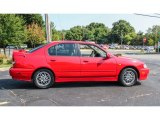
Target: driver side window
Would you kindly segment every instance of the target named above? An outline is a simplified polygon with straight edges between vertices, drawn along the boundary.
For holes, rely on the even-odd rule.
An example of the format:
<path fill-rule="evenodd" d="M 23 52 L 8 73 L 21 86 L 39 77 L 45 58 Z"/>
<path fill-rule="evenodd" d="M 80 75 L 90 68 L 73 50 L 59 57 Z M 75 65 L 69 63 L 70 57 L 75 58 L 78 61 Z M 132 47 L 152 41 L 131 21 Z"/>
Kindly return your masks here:
<path fill-rule="evenodd" d="M 105 57 L 106 55 L 106 53 L 104 51 L 97 47 L 93 45 L 89 45 L 81 44 L 79 45 L 80 49 L 79 47 L 82 58 L 83 57 Z"/>

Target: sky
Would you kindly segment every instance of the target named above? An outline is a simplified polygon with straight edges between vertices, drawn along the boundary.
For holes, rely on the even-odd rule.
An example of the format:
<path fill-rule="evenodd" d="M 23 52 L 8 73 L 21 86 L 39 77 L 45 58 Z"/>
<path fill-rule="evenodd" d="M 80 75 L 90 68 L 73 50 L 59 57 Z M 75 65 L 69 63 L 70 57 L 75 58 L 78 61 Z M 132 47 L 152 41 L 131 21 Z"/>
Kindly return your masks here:
<path fill-rule="evenodd" d="M 57 30 L 66 30 L 70 29 L 70 28 L 78 25 L 83 26 L 90 24 L 92 22 L 96 22 L 103 23 L 110 28 L 112 28 L 112 24 L 117 21 L 121 19 L 128 21 L 131 25 L 135 28 L 136 32 L 141 31 L 145 33 L 147 33 L 146 32 L 148 28 L 153 26 L 154 25 L 160 25 L 160 18 L 156 18 L 141 16 L 133 14 L 49 14 L 49 17 L 50 21 L 54 22 L 55 25 Z M 148 14 L 151 15 L 156 15 L 154 14 Z M 44 19 L 44 14 L 43 17 Z M 156 16 L 158 16 L 157 14 Z"/>

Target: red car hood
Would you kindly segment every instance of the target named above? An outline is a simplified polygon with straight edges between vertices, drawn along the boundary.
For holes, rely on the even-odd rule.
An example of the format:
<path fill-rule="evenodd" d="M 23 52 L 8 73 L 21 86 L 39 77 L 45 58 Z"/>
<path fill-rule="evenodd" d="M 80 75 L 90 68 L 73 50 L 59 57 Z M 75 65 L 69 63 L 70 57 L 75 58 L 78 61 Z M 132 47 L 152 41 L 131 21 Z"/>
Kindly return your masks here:
<path fill-rule="evenodd" d="M 141 61 L 130 57 L 123 56 L 119 56 L 117 57 L 116 55 L 115 57 L 117 61 L 117 62 L 130 63 L 137 65 L 138 64 L 143 64 L 145 63 Z"/>

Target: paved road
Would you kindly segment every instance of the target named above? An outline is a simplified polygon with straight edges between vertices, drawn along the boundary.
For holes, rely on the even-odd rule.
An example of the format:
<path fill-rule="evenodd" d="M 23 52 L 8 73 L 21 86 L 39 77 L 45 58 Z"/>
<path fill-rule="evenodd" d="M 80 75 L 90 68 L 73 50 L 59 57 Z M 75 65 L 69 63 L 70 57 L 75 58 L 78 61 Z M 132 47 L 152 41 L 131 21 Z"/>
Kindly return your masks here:
<path fill-rule="evenodd" d="M 40 90 L 42 89 L 36 89 L 32 84 L 24 82 L 17 81 L 13 81 L 8 75 L 8 71 L 1 71 L 0 74 L 0 105 L 5 106 L 159 106 L 160 104 L 160 75 L 159 73 L 160 69 L 160 65 L 159 63 L 160 59 L 160 55 L 130 55 L 129 57 L 137 58 L 146 62 L 148 66 L 151 70 L 151 72 L 147 81 L 143 81 L 132 87 L 124 87 L 120 86 L 115 82 L 111 82 L 89 83 L 66 83 L 56 84 L 53 88 Z"/>

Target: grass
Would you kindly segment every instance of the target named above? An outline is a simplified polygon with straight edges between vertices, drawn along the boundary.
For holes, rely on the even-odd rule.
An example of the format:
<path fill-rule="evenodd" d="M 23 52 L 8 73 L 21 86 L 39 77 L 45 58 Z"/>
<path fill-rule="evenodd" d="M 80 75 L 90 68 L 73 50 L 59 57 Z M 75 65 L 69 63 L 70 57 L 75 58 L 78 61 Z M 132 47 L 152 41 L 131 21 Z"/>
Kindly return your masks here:
<path fill-rule="evenodd" d="M 0 68 L 4 68 L 11 67 L 12 66 L 12 62 L 10 58 L 3 58 L 3 62 L 4 63 L 0 64 Z"/>
<path fill-rule="evenodd" d="M 4 68 L 11 67 L 13 65 L 11 64 L 2 64 L 1 66 L 0 64 L 0 68 Z"/>

